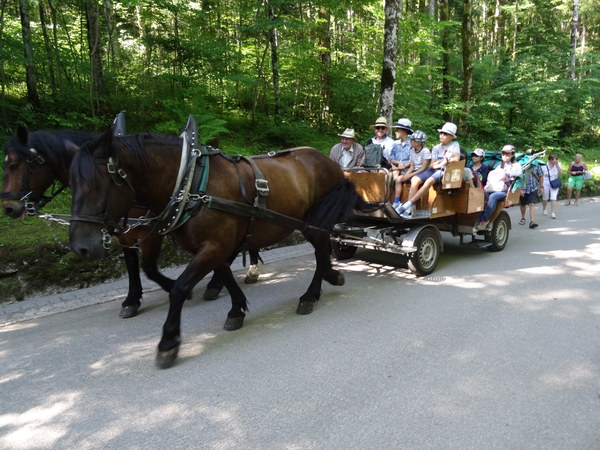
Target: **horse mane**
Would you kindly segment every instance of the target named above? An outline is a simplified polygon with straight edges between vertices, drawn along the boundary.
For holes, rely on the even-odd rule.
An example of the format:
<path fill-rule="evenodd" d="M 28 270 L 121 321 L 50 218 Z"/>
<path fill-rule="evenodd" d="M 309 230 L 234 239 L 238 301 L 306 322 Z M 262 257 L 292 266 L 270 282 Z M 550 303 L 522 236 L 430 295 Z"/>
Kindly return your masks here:
<path fill-rule="evenodd" d="M 103 181 L 96 159 L 107 159 L 111 157 L 117 163 L 126 159 L 133 160 L 133 164 L 139 167 L 147 166 L 152 159 L 151 155 L 147 151 L 146 146 L 154 143 L 174 145 L 180 145 L 181 140 L 172 136 L 148 133 L 120 136 L 112 136 L 111 130 L 107 130 L 94 141 L 86 143 L 77 153 L 71 166 L 70 176 L 71 182 L 74 188 L 78 187 L 82 189 L 96 189 L 102 185 Z"/>
<path fill-rule="evenodd" d="M 99 135 L 92 133 L 69 130 L 61 130 L 59 131 L 39 131 L 27 133 L 22 131 L 15 136 L 11 137 L 5 146 L 7 154 L 12 152 L 21 159 L 26 160 L 31 158 L 31 154 L 30 149 L 34 148 L 43 157 L 54 167 L 67 169 L 71 163 L 73 155 L 68 151 L 64 140 L 69 140 L 80 146 L 86 142 L 95 138 Z M 27 142 L 21 142 L 26 135 Z"/>

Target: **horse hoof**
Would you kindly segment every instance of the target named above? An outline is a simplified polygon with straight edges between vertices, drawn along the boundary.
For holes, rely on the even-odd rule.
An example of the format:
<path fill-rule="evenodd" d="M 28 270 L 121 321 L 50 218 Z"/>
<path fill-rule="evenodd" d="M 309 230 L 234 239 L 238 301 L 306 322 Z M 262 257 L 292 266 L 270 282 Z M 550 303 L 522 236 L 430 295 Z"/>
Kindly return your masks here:
<path fill-rule="evenodd" d="M 216 300 L 218 297 L 221 291 L 221 289 L 213 288 L 207 288 L 203 295 L 204 300 L 209 301 Z"/>
<path fill-rule="evenodd" d="M 121 318 L 131 318 L 136 316 L 138 311 L 139 306 L 125 306 L 127 307 L 122 307 L 120 312 L 119 315 Z"/>
<path fill-rule="evenodd" d="M 170 350 L 161 352 L 162 351 L 158 351 L 155 362 L 157 367 L 160 369 L 165 369 L 171 366 L 176 360 L 178 355 L 179 345 Z"/>
<path fill-rule="evenodd" d="M 257 282 L 259 277 L 257 273 L 256 275 L 252 274 L 253 275 L 247 274 L 244 280 L 245 285 L 246 284 L 253 284 Z"/>
<path fill-rule="evenodd" d="M 299 315 L 307 315 L 312 313 L 314 306 L 316 303 L 316 301 L 300 301 L 298 305 L 296 313 Z"/>
<path fill-rule="evenodd" d="M 242 317 L 228 317 L 224 325 L 224 329 L 227 331 L 234 331 L 238 329 L 242 328 L 244 320 L 244 316 L 240 316 Z"/>
<path fill-rule="evenodd" d="M 329 280 L 330 284 L 334 286 L 343 286 L 345 283 L 345 278 L 343 274 L 338 272 Z"/>

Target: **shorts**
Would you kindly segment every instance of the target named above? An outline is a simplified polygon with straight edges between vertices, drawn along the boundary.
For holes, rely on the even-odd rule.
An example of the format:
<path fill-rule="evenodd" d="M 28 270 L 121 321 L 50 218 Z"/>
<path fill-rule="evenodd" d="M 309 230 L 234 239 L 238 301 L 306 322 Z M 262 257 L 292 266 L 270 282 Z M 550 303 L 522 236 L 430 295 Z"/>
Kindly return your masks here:
<path fill-rule="evenodd" d="M 559 189 L 560 188 L 551 188 L 551 187 L 548 180 L 547 182 L 547 178 L 544 178 L 544 189 L 542 195 L 542 200 L 545 201 L 551 200 L 552 201 L 556 201 L 558 197 Z"/>
<path fill-rule="evenodd" d="M 432 178 L 435 180 L 435 184 L 436 184 L 440 183 L 442 178 L 443 172 L 443 170 L 439 169 L 428 169 L 415 176 L 417 176 L 422 182 L 425 182 L 428 178 Z"/>
<path fill-rule="evenodd" d="M 530 193 L 524 193 L 520 198 L 520 205 L 523 206 L 536 203 L 538 195 L 538 191 L 534 191 Z"/>
<path fill-rule="evenodd" d="M 577 190 L 581 190 L 585 180 L 584 179 L 583 175 L 577 175 L 575 176 L 571 175 L 568 180 L 568 187 L 574 188 Z"/>

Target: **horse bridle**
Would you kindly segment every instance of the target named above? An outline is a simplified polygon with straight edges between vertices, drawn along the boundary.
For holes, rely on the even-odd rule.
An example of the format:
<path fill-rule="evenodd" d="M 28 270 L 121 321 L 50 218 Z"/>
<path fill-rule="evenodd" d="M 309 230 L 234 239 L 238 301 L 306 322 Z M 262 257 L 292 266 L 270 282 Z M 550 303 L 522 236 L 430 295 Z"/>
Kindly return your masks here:
<path fill-rule="evenodd" d="M 38 203 L 38 208 L 42 208 L 52 200 L 68 186 L 61 184 L 60 189 L 53 188 L 51 195 L 49 196 L 34 194 L 30 187 L 31 177 L 34 172 L 34 162 L 36 162 L 56 177 L 56 175 L 51 167 L 46 163 L 46 159 L 42 156 L 33 148 L 29 150 L 32 154 L 30 158 L 23 159 L 27 166 L 27 171 L 23 186 L 20 190 L 3 193 L 0 194 L 1 201 L 8 200 L 15 200 L 25 203 L 25 207 L 29 215 L 35 215 L 37 210 L 35 204 Z"/>
<path fill-rule="evenodd" d="M 124 218 L 123 226 L 113 220 L 109 213 L 110 208 L 112 205 L 112 194 L 113 184 L 117 186 L 123 186 L 117 181 L 117 176 L 126 183 L 135 198 L 135 191 L 124 170 L 118 167 L 117 162 L 116 164 L 111 156 L 107 159 L 100 159 L 96 160 L 96 165 L 106 165 L 110 179 L 108 183 L 105 212 L 98 216 L 78 215 L 72 215 L 70 221 L 77 221 L 100 224 L 105 227 L 101 229 L 102 235 L 102 241 L 104 249 L 109 249 L 110 245 L 110 236 L 113 234 L 118 235 L 124 233 L 125 231 L 127 217 Z"/>

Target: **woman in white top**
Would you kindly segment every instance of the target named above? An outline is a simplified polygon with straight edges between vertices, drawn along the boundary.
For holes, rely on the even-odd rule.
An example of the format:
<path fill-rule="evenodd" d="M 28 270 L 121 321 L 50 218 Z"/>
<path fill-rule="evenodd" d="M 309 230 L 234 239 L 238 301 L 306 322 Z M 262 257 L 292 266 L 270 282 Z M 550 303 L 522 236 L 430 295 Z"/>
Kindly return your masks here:
<path fill-rule="evenodd" d="M 550 199 L 551 207 L 551 218 L 555 220 L 555 211 L 559 189 L 561 188 L 552 188 L 550 185 L 550 181 L 558 178 L 563 171 L 560 165 L 556 153 L 549 156 L 549 162 L 543 170 L 544 174 L 544 188 L 542 198 L 543 214 L 547 216 L 547 203 Z"/>
<path fill-rule="evenodd" d="M 488 203 L 484 210 L 480 215 L 475 226 L 476 231 L 487 229 L 491 230 L 492 224 L 490 221 L 491 216 L 496 207 L 497 203 L 506 199 L 507 193 L 511 183 L 515 178 L 521 176 L 523 172 L 520 164 L 515 162 L 515 146 L 508 144 L 503 147 L 502 152 L 502 163 L 495 169 L 488 174 L 488 181 L 485 188 L 486 193 L 489 193 Z"/>

